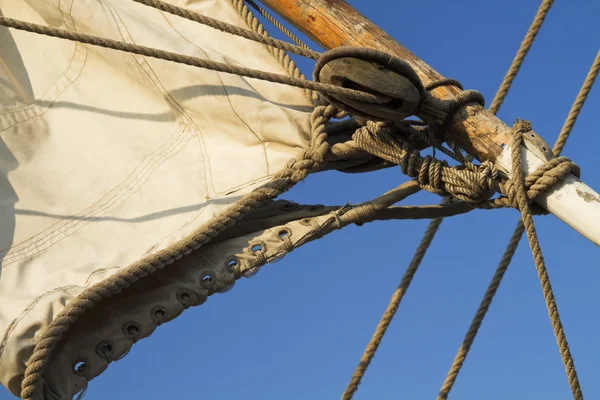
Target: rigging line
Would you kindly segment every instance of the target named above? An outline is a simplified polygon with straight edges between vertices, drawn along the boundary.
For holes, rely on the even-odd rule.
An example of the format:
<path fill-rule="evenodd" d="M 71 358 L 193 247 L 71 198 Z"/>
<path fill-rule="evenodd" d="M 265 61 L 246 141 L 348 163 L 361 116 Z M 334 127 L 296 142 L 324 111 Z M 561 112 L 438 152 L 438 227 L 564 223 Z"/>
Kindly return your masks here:
<path fill-rule="evenodd" d="M 489 111 L 494 114 L 497 114 L 513 82 L 521 67 L 523 62 L 529 51 L 539 32 L 548 13 L 554 2 L 554 0 L 543 0 L 526 35 L 505 76 L 498 91 L 489 108 Z"/>
<path fill-rule="evenodd" d="M 523 181 L 523 172 L 521 168 L 522 162 L 520 144 L 524 130 L 518 128 L 513 130 L 515 134 L 511 148 L 512 164 L 512 170 L 515 181 L 517 191 L 516 196 L 524 227 L 530 246 L 533 255 L 547 308 L 561 355 L 573 396 L 574 400 L 583 400 L 583 396 L 574 363 L 559 314 L 549 275 L 546 267 L 544 258 L 541 250 Z"/>
<path fill-rule="evenodd" d="M 514 255 L 525 229 L 524 222 L 520 219 L 508 243 L 504 253 L 467 331 L 439 392 L 436 400 L 445 400 L 451 390 L 464 363 L 484 319 Z M 491 104 L 489 111 L 496 115 L 504 101 L 521 66 L 541 28 L 546 16 L 553 4 L 553 0 L 543 0 L 514 59 L 511 64 Z"/>
<path fill-rule="evenodd" d="M 431 221 L 417 250 L 408 268 L 404 274 L 400 284 L 394 293 L 374 333 L 365 350 L 343 395 L 341 400 L 350 400 L 357 389 L 370 363 L 386 332 L 390 322 L 398 308 L 400 303 L 418 268 L 425 252 L 432 241 L 443 219 L 437 218 Z M 544 21 L 545 17 L 553 3 L 553 0 L 543 0 L 519 50 L 508 71 L 490 107 L 490 111 L 495 114 L 504 100 L 514 80 Z M 445 397 L 440 394 L 437 399 L 445 399 L 454 382 L 470 346 L 469 344 L 457 368 L 453 365 L 447 377 L 443 387 L 448 387 Z M 505 253 L 500 265 L 509 263 L 512 256 Z M 503 271 L 497 278 L 495 274 L 491 285 L 497 281 L 496 290 L 503 276 Z M 470 343 L 472 343 L 477 332 L 478 326 L 469 337 Z M 511 247 L 516 237 L 520 237 L 515 230 L 510 242 Z M 487 307 L 483 314 L 477 313 L 475 318 L 484 318 Z M 495 292 L 495 288 L 489 300 L 490 304 Z M 519 244 L 517 239 L 514 248 Z"/>
<path fill-rule="evenodd" d="M 163 11 L 210 27 L 221 31 L 251 40 L 305 57 L 310 58 L 315 60 L 319 58 L 320 53 L 311 50 L 306 46 L 297 46 L 284 41 L 261 35 L 229 23 L 187 10 L 183 8 L 158 0 L 132 0 L 132 1 Z"/>
<path fill-rule="evenodd" d="M 502 258 L 486 291 L 484 296 L 461 345 L 437 399 L 445 399 L 450 391 L 463 364 L 470 348 L 495 295 L 497 290 L 517 248 L 525 228 L 522 220 L 520 220 L 517 225 Z M 564 123 L 558 138 L 555 143 L 553 150 L 555 156 L 559 156 L 570 136 L 573 127 L 600 71 L 600 51 L 599 51 L 584 81 Z"/>
<path fill-rule="evenodd" d="M 255 33 L 267 37 L 271 36 L 260 21 L 252 12 L 248 6 L 244 2 L 244 0 L 229 0 L 241 17 L 252 30 Z M 271 46 L 266 46 L 267 51 L 278 61 L 283 68 L 287 70 L 288 74 L 297 78 L 306 79 L 305 75 L 300 70 L 296 64 L 285 51 Z M 309 103 L 314 105 L 318 96 L 314 91 L 307 89 L 304 94 Z"/>
<path fill-rule="evenodd" d="M 379 322 L 375 331 L 364 352 L 354 373 L 341 398 L 343 400 L 350 400 L 358 389 L 362 379 L 374 356 L 398 308 L 403 297 L 411 283 L 414 276 L 417 271 L 424 256 L 435 236 L 444 218 L 440 217 L 431 220 L 425 233 L 399 285 L 394 292 L 388 306 Z"/>
<path fill-rule="evenodd" d="M 267 72 L 225 63 L 188 56 L 148 47 L 80 33 L 76 33 L 4 17 L 0 17 L 0 25 L 33 33 L 70 40 L 93 45 L 164 60 L 211 70 L 226 73 L 307 89 L 311 89 L 330 94 L 347 96 L 356 100 L 377 104 L 382 102 L 378 96 L 355 90 L 275 73 Z"/>
<path fill-rule="evenodd" d="M 308 45 L 307 45 L 300 39 L 289 30 L 268 12 L 252 0 L 243 0 L 258 12 L 268 21 L 272 24 L 291 40 L 297 44 L 301 48 L 312 51 Z"/>
<path fill-rule="evenodd" d="M 558 138 L 553 149 L 554 154 L 558 156 L 562 151 L 584 104 L 595 81 L 600 71 L 600 52 L 599 50 L 579 92 L 564 123 Z"/>

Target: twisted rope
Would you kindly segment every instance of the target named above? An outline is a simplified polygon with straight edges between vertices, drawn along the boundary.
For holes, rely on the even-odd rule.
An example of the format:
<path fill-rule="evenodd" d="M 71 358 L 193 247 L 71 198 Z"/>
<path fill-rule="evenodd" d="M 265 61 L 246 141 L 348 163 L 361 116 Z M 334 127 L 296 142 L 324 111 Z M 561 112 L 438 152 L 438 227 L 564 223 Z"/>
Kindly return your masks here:
<path fill-rule="evenodd" d="M 326 140 L 325 123 L 338 111 L 332 106 L 320 106 L 315 109 L 311 117 L 312 131 L 311 145 L 296 158 L 290 161 L 283 170 L 276 174 L 271 181 L 247 194 L 221 214 L 211 220 L 185 239 L 162 251 L 144 258 L 118 273 L 84 291 L 54 318 L 48 328 L 44 331 L 29 360 L 22 384 L 21 396 L 23 400 L 32 400 L 40 386 L 43 372 L 50 359 L 53 350 L 64 334 L 85 310 L 91 308 L 104 299 L 116 294 L 136 281 L 169 265 L 198 249 L 257 207 L 265 204 L 289 189 L 302 180 L 311 172 L 323 167 L 329 147 Z"/>
<path fill-rule="evenodd" d="M 249 9 L 243 0 L 231 0 L 231 2 L 239 14 L 252 29 L 252 31 L 263 36 L 268 37 L 269 35 L 265 28 Z M 284 67 L 289 75 L 302 80 L 306 80 L 305 76 L 290 57 L 284 50 L 271 46 L 267 46 L 266 48 L 272 56 L 276 58 L 280 64 Z M 316 93 L 309 89 L 305 89 L 305 95 L 309 102 L 314 105 L 316 102 Z"/>
<path fill-rule="evenodd" d="M 430 223 L 409 265 L 403 276 L 399 285 L 394 292 L 386 309 L 377 326 L 375 331 L 366 348 L 341 398 L 343 400 L 350 400 L 358 389 L 362 379 L 374 356 L 379 347 L 384 336 L 396 312 L 422 261 L 444 218 L 435 218 Z"/>
<path fill-rule="evenodd" d="M 133 1 L 177 16 L 199 23 L 224 32 L 238 36 L 289 52 L 313 59 L 318 59 L 320 54 L 311 50 L 305 46 L 298 46 L 276 39 L 261 35 L 246 29 L 200 14 L 188 10 L 159 0 L 131 0 Z"/>
<path fill-rule="evenodd" d="M 247 4 L 248 4 L 258 12 L 268 21 L 272 24 L 280 31 L 299 46 L 304 49 L 311 50 L 309 46 L 307 45 L 289 30 L 269 13 L 252 0 L 245 0 Z"/>
<path fill-rule="evenodd" d="M 110 282 L 104 282 L 83 293 L 78 299 L 69 305 L 70 313 L 61 313 L 44 333 L 30 360 L 23 383 L 23 393 L 32 396 L 41 378 L 41 372 L 48 361 L 52 350 L 62 335 L 84 310 L 141 278 L 167 265 L 199 248 L 254 208 L 271 200 L 304 178 L 311 172 L 324 166 L 329 149 L 326 139 L 324 124 L 330 119 L 341 115 L 332 105 L 316 107 L 311 117 L 312 135 L 310 147 L 293 160 L 267 184 L 245 196 L 220 216 L 212 220 L 191 237 L 156 255 L 154 263 L 144 259 L 129 268 Z M 405 142 L 398 146 L 380 125 L 375 136 L 367 126 L 355 137 L 355 142 L 372 153 L 401 165 L 403 172 L 416 178 L 423 188 L 438 194 L 449 194 L 464 201 L 483 204 L 495 193 L 497 173 L 491 164 L 476 165 L 467 162 L 464 169 L 451 168 L 431 157 L 423 158 Z M 285 76 L 177 54 L 159 50 L 61 30 L 0 17 L 0 24 L 22 30 L 81 42 L 218 71 L 334 94 L 342 95 L 365 102 L 382 103 L 379 97 L 362 92 L 305 80 L 293 63 L 286 64 L 294 76 Z M 565 159 L 553 164 L 549 163 L 531 179 L 527 187 L 518 163 L 517 182 L 503 187 L 508 196 L 504 203 L 490 202 L 495 206 L 517 206 L 523 215 L 524 226 L 528 234 L 554 328 L 564 360 L 572 387 L 579 385 L 562 327 L 555 303 L 531 217 L 531 212 L 527 201 L 547 189 L 551 180 L 557 181 L 568 171 L 575 171 L 576 167 Z M 285 50 L 310 57 L 319 57 L 318 53 L 270 38 L 265 34 L 246 30 L 155 0 L 133 0 L 140 3 L 249 39 L 268 45 L 272 54 L 284 54 Z M 399 303 L 442 220 L 437 217 L 431 224 L 399 288 Z M 439 108 L 439 102 L 432 101 L 426 104 L 434 123 L 441 124 L 455 111 L 456 102 L 447 109 Z M 361 376 L 368 365 L 396 310 L 386 314 L 377 344 L 371 351 Z M 475 92 L 463 92 L 458 98 L 470 101 L 481 97 Z M 520 144 L 522 134 L 526 129 L 519 125 L 515 132 L 515 142 Z M 246 8 L 242 1 L 232 0 L 240 8 Z M 509 79 L 512 83 L 520 64 Z M 360 220 L 374 217 L 368 212 Z M 454 80 L 437 84 L 457 84 Z M 460 151 L 455 149 L 455 155 L 462 158 Z M 513 157 L 513 168 L 517 165 Z"/>
<path fill-rule="evenodd" d="M 518 184 L 516 188 L 516 197 L 522 217 L 522 220 L 525 230 L 535 262 L 547 307 L 557 341 L 573 395 L 574 399 L 578 400 L 582 400 L 583 396 L 578 379 L 573 360 L 558 311 L 552 287 L 540 246 L 529 205 L 527 194 L 523 184 L 523 174 L 521 166 L 521 152 L 520 147 L 523 133 L 529 130 L 518 122 L 513 130 L 514 135 L 511 152 L 513 166 L 512 167 L 513 178 Z"/>
<path fill-rule="evenodd" d="M 431 221 L 409 267 L 403 277 L 399 287 L 403 285 L 407 288 L 402 290 L 402 295 L 398 295 L 398 288 L 392 297 L 382 318 L 361 359 L 342 398 L 346 400 L 351 399 L 361 381 L 364 374 L 389 325 L 387 318 L 391 321 L 422 259 L 421 253 L 424 253 L 431 242 L 441 223 L 441 219 L 436 219 Z M 509 243 L 509 248 L 513 248 L 512 253 L 508 248 L 495 274 L 472 324 L 461 347 L 444 383 L 441 393 L 448 393 L 456 378 L 490 304 L 501 281 L 518 243 L 523 230 L 519 234 L 518 227 Z M 511 65 L 490 107 L 490 112 L 496 114 L 501 105 L 537 35 L 554 0 L 544 0 L 539 9 L 514 60 Z M 504 207 L 514 202 L 507 199 L 497 199 L 487 204 L 488 207 Z M 460 83 L 450 80 L 437 82 L 428 85 L 426 89 L 430 90 L 443 84 L 454 84 L 462 90 Z M 438 396 L 438 400 L 446 398 Z M 414 266 L 414 272 L 410 269 Z"/>
<path fill-rule="evenodd" d="M 555 1 L 553 0 L 543 0 L 538 10 L 518 51 L 509 68 L 495 97 L 490 106 L 489 111 L 494 114 L 497 114 L 515 78 L 519 71 L 524 60 L 535 40 L 542 26 L 547 14 Z"/>
<path fill-rule="evenodd" d="M 200 248 L 254 209 L 270 201 L 302 180 L 310 173 L 324 167 L 329 150 L 325 125 L 338 111 L 332 105 L 316 106 L 311 115 L 311 140 L 308 148 L 301 152 L 298 157 L 289 161 L 281 172 L 276 174 L 270 182 L 256 189 L 244 196 L 220 215 L 215 217 L 185 239 L 157 253 L 140 260 L 104 281 L 85 290 L 56 316 L 41 336 L 28 362 L 22 383 L 21 398 L 25 400 L 34 400 L 39 392 L 43 379 L 43 373 L 52 356 L 52 352 L 64 334 L 80 315 L 103 300 L 118 293 L 140 279 L 149 275 L 169 265 Z M 243 0 L 230 0 L 255 33 L 266 35 L 264 28 L 243 3 Z M 284 51 L 267 47 L 271 52 L 291 74 L 303 76 Z M 7 19 L 0 17 L 0 25 Z"/>
<path fill-rule="evenodd" d="M 504 253 L 472 321 L 452 364 L 438 396 L 436 400 L 445 400 L 453 386 L 471 347 L 504 276 L 516 251 L 520 240 L 525 230 L 525 226 L 522 219 L 517 224 Z M 562 151 L 566 143 L 569 138 L 573 127 L 600 70 L 600 52 L 598 52 L 573 104 L 553 148 L 554 154 L 558 156 Z M 580 388 L 578 393 L 581 393 Z"/>
<path fill-rule="evenodd" d="M 368 121 L 366 125 L 356 131 L 353 138 L 357 146 L 371 154 L 400 166 L 403 173 L 416 179 L 422 187 L 426 190 L 439 195 L 451 195 L 455 198 L 470 203 L 477 203 L 487 200 L 492 197 L 495 191 L 498 174 L 493 164 L 485 163 L 478 167 L 468 162 L 464 167 L 449 167 L 447 163 L 436 159 L 430 156 L 422 157 L 417 150 L 413 150 L 408 142 L 401 141 L 391 135 L 389 127 L 383 122 Z"/>
<path fill-rule="evenodd" d="M 224 63 L 212 60 L 197 58 L 135 44 L 132 44 L 85 34 L 67 31 L 4 17 L 0 17 L 0 25 L 29 32 L 78 42 L 111 49 L 145 56 L 197 67 L 225 73 L 233 74 L 250 78 L 263 80 L 295 87 L 314 90 L 329 94 L 346 96 L 353 99 L 369 103 L 380 103 L 384 101 L 378 96 L 355 90 L 294 77 Z"/>
<path fill-rule="evenodd" d="M 600 71 L 600 50 L 596 55 L 596 56 L 582 85 L 574 102 L 559 134 L 559 136 L 553 148 L 554 155 L 559 155 L 562 151 L 568 139 L 582 108 L 597 77 Z"/>

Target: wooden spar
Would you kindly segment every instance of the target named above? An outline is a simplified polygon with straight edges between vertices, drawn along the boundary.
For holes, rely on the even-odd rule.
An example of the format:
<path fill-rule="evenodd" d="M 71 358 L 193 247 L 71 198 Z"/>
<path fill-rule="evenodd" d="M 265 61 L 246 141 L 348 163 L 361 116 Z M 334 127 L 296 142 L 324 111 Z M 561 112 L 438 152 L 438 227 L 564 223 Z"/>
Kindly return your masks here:
<path fill-rule="evenodd" d="M 329 49 L 344 45 L 374 48 L 400 57 L 409 63 L 425 85 L 443 78 L 440 74 L 408 50 L 343 0 L 260 0 L 264 4 L 304 33 L 324 48 Z M 499 168 L 509 176 L 511 167 L 510 147 L 511 139 L 511 128 L 478 104 L 471 103 L 456 112 L 449 126 L 449 132 L 453 137 L 467 152 L 481 160 L 488 160 L 496 163 Z M 570 175 L 536 202 L 596 244 L 600 246 L 600 195 L 574 176 Z M 529 173 L 544 161 L 523 146 L 523 165 L 525 173 Z M 451 86 L 443 86 L 432 90 L 436 97 L 442 98 L 459 93 L 459 89 Z"/>

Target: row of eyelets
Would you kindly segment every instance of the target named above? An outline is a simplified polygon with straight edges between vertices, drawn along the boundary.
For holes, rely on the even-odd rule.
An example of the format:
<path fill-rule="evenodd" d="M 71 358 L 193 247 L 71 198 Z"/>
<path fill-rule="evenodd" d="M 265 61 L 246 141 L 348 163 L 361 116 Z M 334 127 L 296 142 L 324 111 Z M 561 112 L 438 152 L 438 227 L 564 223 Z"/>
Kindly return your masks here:
<path fill-rule="evenodd" d="M 139 340 L 141 329 L 140 325 L 137 323 L 132 321 L 123 325 L 122 330 L 124 335 L 135 343 Z"/>
<path fill-rule="evenodd" d="M 141 335 L 141 326 L 137 322 L 132 321 L 125 323 L 122 327 L 122 334 L 134 343 L 138 341 Z M 95 349 L 97 355 L 105 360 L 109 364 L 114 358 L 114 347 L 111 341 L 106 341 L 99 342 Z M 263 242 L 257 242 L 250 245 L 250 251 L 259 259 L 259 265 L 263 265 L 266 261 L 266 244 Z M 158 327 L 167 320 L 167 311 L 164 307 L 158 306 L 151 309 L 151 317 Z M 79 358 L 72 364 L 72 372 L 77 375 L 83 376 L 87 378 L 86 373 L 89 363 L 85 358 Z M 193 294 L 189 291 L 185 289 L 179 289 L 176 295 L 179 302 L 186 308 L 190 307 Z M 200 280 L 200 285 L 205 289 L 211 290 L 215 284 L 214 272 L 206 272 Z M 238 272 L 241 265 L 240 260 L 234 256 L 226 260 L 225 267 L 228 272 L 233 273 Z M 286 203 L 281 206 L 282 210 L 291 210 L 295 209 L 299 206 L 294 203 Z M 280 238 L 289 241 L 288 236 L 292 233 L 287 229 L 280 231 Z M 234 282 L 218 291 L 224 293 L 232 289 Z M 247 277 L 251 276 L 258 272 L 258 268 L 244 273 Z"/>
<path fill-rule="evenodd" d="M 151 311 L 151 316 L 152 320 L 156 323 L 157 326 L 159 326 L 166 321 L 167 310 L 164 307 L 160 306 L 156 306 L 158 307 L 154 307 Z"/>

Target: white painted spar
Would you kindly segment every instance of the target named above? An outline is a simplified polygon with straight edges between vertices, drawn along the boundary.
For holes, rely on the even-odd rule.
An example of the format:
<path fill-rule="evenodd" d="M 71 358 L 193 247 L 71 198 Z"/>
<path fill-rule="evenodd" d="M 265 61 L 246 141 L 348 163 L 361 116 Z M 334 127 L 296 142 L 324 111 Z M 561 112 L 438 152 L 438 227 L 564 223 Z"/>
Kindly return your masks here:
<path fill-rule="evenodd" d="M 537 203 L 597 245 L 600 246 L 600 195 L 586 184 L 570 173 L 563 180 L 537 199 Z M 527 175 L 545 162 L 545 161 L 522 145 L 523 172 Z M 511 150 L 508 145 L 496 162 L 497 166 L 501 168 L 507 175 L 511 177 Z"/>

